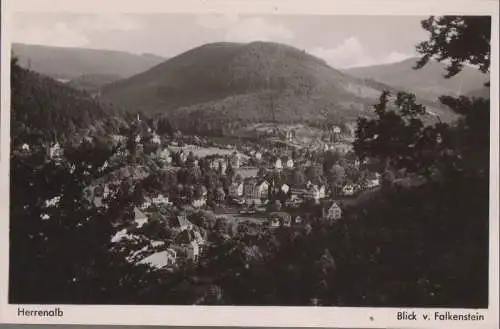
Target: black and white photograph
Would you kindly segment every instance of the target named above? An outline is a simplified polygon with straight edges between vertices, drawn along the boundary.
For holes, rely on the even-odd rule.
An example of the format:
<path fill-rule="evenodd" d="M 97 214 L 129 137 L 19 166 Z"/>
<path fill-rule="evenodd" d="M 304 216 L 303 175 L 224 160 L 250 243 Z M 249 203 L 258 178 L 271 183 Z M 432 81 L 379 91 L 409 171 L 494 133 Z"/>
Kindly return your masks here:
<path fill-rule="evenodd" d="M 329 308 L 414 308 L 462 310 L 464 320 L 482 320 L 476 310 L 488 310 L 491 304 L 490 229 L 491 219 L 491 119 L 490 94 L 492 51 L 492 15 L 429 14 L 425 15 L 364 15 L 252 13 L 150 13 L 48 12 L 26 11 L 10 13 L 10 110 L 9 151 L 1 157 L 9 163 L 9 197 L 2 201 L 8 209 L 8 305 L 63 305 L 228 306 Z"/>

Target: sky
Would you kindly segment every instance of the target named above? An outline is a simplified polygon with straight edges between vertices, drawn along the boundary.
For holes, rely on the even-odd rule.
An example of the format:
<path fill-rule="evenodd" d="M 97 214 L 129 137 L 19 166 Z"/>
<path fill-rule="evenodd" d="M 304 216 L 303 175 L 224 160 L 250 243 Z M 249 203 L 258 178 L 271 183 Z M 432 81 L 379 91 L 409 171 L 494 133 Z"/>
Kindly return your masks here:
<path fill-rule="evenodd" d="M 14 15 L 11 38 L 13 42 L 53 46 L 93 48 L 125 51 L 138 54 L 150 53 L 165 57 L 172 57 L 203 44 L 222 41 L 233 42 L 273 41 L 290 45 L 322 58 L 335 68 L 344 68 L 397 62 L 416 55 L 415 46 L 418 42 L 428 38 L 427 33 L 421 28 L 420 21 L 426 17 L 408 16 L 372 16 L 252 15 L 182 14 L 106 14 L 32 13 L 24 12 Z"/>

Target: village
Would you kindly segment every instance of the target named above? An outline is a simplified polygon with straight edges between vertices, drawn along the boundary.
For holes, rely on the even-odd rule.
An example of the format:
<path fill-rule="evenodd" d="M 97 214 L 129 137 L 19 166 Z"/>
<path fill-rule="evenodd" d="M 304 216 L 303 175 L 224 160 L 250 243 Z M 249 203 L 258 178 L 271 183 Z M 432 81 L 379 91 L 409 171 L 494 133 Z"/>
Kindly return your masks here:
<path fill-rule="evenodd" d="M 106 166 L 128 164 L 87 187 L 84 192 L 86 201 L 93 207 L 106 207 L 116 188 L 127 182 L 138 191 L 139 197 L 111 240 L 113 248 L 126 250 L 126 258 L 130 263 L 148 266 L 153 269 L 172 271 L 186 263 L 195 263 L 203 258 L 204 252 L 212 242 L 214 227 L 225 227 L 224 238 L 230 239 L 242 224 L 267 228 L 310 229 L 311 222 L 320 220 L 333 223 L 340 220 L 345 206 L 355 201 L 358 195 L 364 191 L 376 188 L 380 185 L 380 174 L 369 170 L 369 163 L 356 158 L 339 128 L 335 127 L 325 138 L 314 141 L 315 145 L 304 145 L 291 129 L 276 130 L 268 139 L 275 142 L 264 146 L 257 144 L 219 145 L 199 137 L 160 136 L 150 126 L 130 136 L 114 135 L 111 141 L 118 147 L 118 151 Z M 61 147 L 57 142 L 48 149 L 49 155 L 54 161 L 62 161 L 64 155 Z"/>

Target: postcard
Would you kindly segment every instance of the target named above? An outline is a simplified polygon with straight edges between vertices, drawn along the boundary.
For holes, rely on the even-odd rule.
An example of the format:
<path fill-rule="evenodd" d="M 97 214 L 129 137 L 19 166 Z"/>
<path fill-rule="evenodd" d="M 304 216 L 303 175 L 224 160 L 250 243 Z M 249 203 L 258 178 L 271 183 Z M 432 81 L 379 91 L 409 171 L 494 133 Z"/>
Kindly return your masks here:
<path fill-rule="evenodd" d="M 498 2 L 494 1 L 207 1 L 83 1 L 9 0 L 2 7 L 2 81 L 0 203 L 0 323 L 21 324 L 364 328 L 498 328 L 498 108 Z"/>

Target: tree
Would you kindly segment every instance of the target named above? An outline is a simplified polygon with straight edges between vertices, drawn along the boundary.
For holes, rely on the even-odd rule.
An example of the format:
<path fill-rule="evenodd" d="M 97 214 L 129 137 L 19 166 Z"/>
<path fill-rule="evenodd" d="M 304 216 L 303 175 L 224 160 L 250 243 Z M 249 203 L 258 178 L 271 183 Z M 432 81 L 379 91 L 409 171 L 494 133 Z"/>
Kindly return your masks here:
<path fill-rule="evenodd" d="M 441 102 L 462 116 L 453 126 L 430 120 L 425 107 L 416 103 L 414 95 L 399 92 L 394 99 L 389 92 L 384 92 L 375 108 L 376 118 L 371 120 L 359 119 L 354 150 L 360 158 L 378 159 L 384 166 L 384 185 L 388 193 L 383 193 L 349 215 L 349 224 L 343 235 L 352 237 L 344 243 L 343 254 L 355 257 L 356 261 L 343 263 L 337 274 L 346 285 L 339 286 L 339 298 L 348 303 L 358 301 L 365 305 L 430 305 L 452 307 L 478 307 L 487 305 L 488 250 L 489 196 L 488 178 L 489 158 L 489 100 L 443 97 Z M 490 17 L 438 17 L 431 17 L 423 22 L 423 28 L 430 32 L 430 39 L 417 45 L 417 49 L 423 56 L 416 69 L 422 67 L 432 58 L 449 61 L 447 78 L 457 74 L 465 63 L 476 65 L 483 72 L 489 72 Z M 385 183 L 393 180 L 392 169 L 406 172 L 405 182 L 413 183 L 392 193 L 393 189 Z M 355 280 L 356 286 L 349 286 L 347 278 L 360 271 L 371 280 Z M 387 289 L 388 285 L 400 287 L 400 293 L 392 293 Z M 383 273 L 390 273 L 397 280 L 385 281 Z M 476 269 L 473 274 L 463 268 L 472 266 Z M 404 257 L 394 250 L 405 250 Z M 417 180 L 413 174 L 427 178 Z M 459 296 L 455 289 L 461 290 Z M 410 265 L 405 259 L 411 259 Z"/>
<path fill-rule="evenodd" d="M 125 271 L 129 271 L 127 264 L 118 260 L 107 250 L 113 231 L 113 224 L 119 221 L 131 199 L 125 190 L 116 190 L 105 202 L 107 207 L 91 207 L 82 201 L 83 191 L 85 187 L 97 178 L 107 174 L 98 170 L 111 154 L 111 151 L 92 149 L 92 145 L 84 143 L 76 148 L 64 150 L 68 159 L 59 164 L 47 160 L 44 149 L 34 146 L 33 152 L 25 156 L 13 155 L 11 159 L 11 229 L 10 272 L 11 278 L 10 301 L 18 303 L 102 303 L 110 300 L 109 292 L 119 289 L 123 293 L 127 287 L 120 286 L 124 281 L 113 274 L 121 268 Z M 46 200 L 56 200 L 49 205 Z"/>
<path fill-rule="evenodd" d="M 417 50 L 422 56 L 415 67 L 418 69 L 424 67 L 431 58 L 441 61 L 450 60 L 451 62 L 447 68 L 448 73 L 445 77 L 452 77 L 457 74 L 462 70 L 465 63 L 477 66 L 481 72 L 485 73 L 489 72 L 491 56 L 490 42 L 491 38 L 491 16 L 443 16 L 439 17 L 431 16 L 427 19 L 422 21 L 422 26 L 430 35 L 429 40 L 423 41 L 416 46 Z"/>

